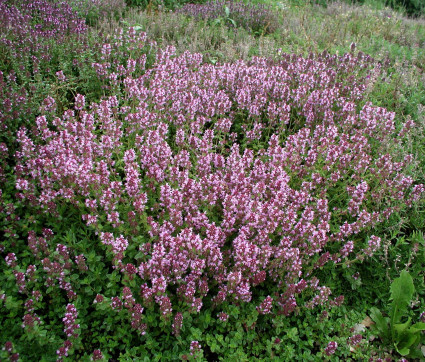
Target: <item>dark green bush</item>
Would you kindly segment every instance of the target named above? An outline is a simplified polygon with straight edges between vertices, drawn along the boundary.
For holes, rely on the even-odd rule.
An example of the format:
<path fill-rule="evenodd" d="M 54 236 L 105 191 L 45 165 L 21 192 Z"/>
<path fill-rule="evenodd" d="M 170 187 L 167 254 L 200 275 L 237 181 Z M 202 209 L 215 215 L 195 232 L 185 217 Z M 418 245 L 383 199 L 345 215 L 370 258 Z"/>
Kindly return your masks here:
<path fill-rule="evenodd" d="M 385 5 L 393 8 L 396 9 L 400 8 L 405 10 L 407 14 L 407 15 L 416 17 L 423 16 L 425 15 L 425 2 L 422 0 L 386 0 Z"/>
<path fill-rule="evenodd" d="M 395 10 L 405 12 L 408 16 L 417 17 L 421 16 L 425 16 L 425 2 L 422 0 L 375 0 L 376 3 L 385 5 L 390 7 Z M 362 5 L 365 4 L 365 0 L 344 0 L 349 3 L 360 4 Z M 327 0 L 310 0 L 322 4 L 322 2 Z"/>

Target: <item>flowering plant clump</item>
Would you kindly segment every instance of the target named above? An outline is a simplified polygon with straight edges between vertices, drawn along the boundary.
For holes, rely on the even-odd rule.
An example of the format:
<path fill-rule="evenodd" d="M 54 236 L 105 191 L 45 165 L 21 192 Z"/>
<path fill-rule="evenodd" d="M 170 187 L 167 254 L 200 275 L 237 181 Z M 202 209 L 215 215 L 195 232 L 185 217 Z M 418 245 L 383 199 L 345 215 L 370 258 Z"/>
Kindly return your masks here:
<path fill-rule="evenodd" d="M 52 52 L 54 45 L 67 43 L 71 35 L 80 36 L 84 36 L 87 30 L 84 20 L 78 17 L 77 13 L 65 2 L 54 2 L 43 0 L 34 2 L 20 1 L 12 1 L 0 0 L 0 44 L 2 51 L 2 60 L 17 60 L 23 63 L 28 60 L 31 64 L 31 69 L 20 70 L 21 72 L 30 71 L 33 76 L 45 71 L 45 67 L 48 66 L 49 62 L 54 61 L 54 53 Z M 77 36 L 74 41 L 78 43 L 79 39 Z"/>
<path fill-rule="evenodd" d="M 271 33 L 276 29 L 278 20 L 276 15 L 271 7 L 263 4 L 247 4 L 243 2 L 227 1 L 211 1 L 201 4 L 186 4 L 175 12 L 188 15 L 199 20 L 224 19 L 227 25 L 232 26 L 239 26 L 254 32 L 263 33 Z"/>
<path fill-rule="evenodd" d="M 363 101 L 367 78 L 374 61 L 362 54 L 296 56 L 283 54 L 278 60 L 255 58 L 248 63 L 212 65 L 203 63 L 201 54 L 184 53 L 178 57 L 172 47 L 159 51 L 152 67 L 146 67 L 146 36 L 132 29 L 119 33 L 103 46 L 101 61 L 93 64 L 100 82 L 115 95 L 89 103 L 83 94 L 76 94 L 74 107 L 57 117 L 48 112 L 38 116 L 34 127 L 18 129 L 15 175 L 16 198 L 38 219 L 15 220 L 25 225 L 25 245 L 6 240 L 2 246 L 2 266 L 9 281 L 2 293 L 7 309 L 24 319 L 21 334 L 40 345 L 49 345 L 61 359 L 71 355 L 96 359 L 119 356 L 118 345 L 113 343 L 114 326 L 120 326 L 120 342 L 127 346 L 127 358 L 161 349 L 157 338 L 191 341 L 167 353 L 193 358 L 203 355 L 212 342 L 190 323 L 208 327 L 214 314 L 219 330 L 245 309 L 256 319 L 244 322 L 245 331 L 255 328 L 257 321 L 288 316 L 303 309 L 324 308 L 342 305 L 343 296 L 332 296 L 332 290 L 318 278 L 320 271 L 343 264 L 347 266 L 374 255 L 382 241 L 372 230 L 375 226 L 420 198 L 425 189 L 406 174 L 413 157 L 397 158 L 390 148 L 409 134 L 413 124 L 396 125 L 393 113 Z M 325 347 L 328 356 L 336 352 L 336 342 Z M 51 319 L 57 315 L 58 322 L 52 327 Z M 4 209 L 14 209 L 3 200 Z"/>
<path fill-rule="evenodd" d="M 66 63 L 68 69 L 76 68 L 79 64 L 77 57 L 84 50 L 87 43 L 86 35 L 87 27 L 84 20 L 78 17 L 77 13 L 65 2 L 55 2 L 46 0 L 34 1 L 12 1 L 0 0 L 0 102 L 2 106 L 0 112 L 0 143 L 4 143 L 9 148 L 13 145 L 16 131 L 22 123 L 27 125 L 34 120 L 33 115 L 39 113 L 40 106 L 45 111 L 53 111 L 51 94 L 55 88 L 59 89 L 64 88 L 63 84 L 52 85 L 56 79 L 55 72 L 63 69 Z M 3 158 L 3 151 L 0 155 L 0 168 Z M 56 99 L 60 105 L 64 99 Z M 65 79 L 62 71 L 61 79 Z"/>

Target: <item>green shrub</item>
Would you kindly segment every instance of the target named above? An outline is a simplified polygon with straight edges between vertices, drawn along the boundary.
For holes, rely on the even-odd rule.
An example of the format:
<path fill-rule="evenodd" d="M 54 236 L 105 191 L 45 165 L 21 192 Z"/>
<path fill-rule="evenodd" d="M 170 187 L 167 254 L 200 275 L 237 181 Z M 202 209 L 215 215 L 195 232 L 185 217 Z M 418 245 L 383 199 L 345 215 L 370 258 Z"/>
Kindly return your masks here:
<path fill-rule="evenodd" d="M 395 9 L 400 9 L 400 8 L 406 11 L 406 13 L 410 16 L 421 16 L 425 15 L 425 3 L 421 0 L 386 0 L 385 5 L 390 6 Z"/>

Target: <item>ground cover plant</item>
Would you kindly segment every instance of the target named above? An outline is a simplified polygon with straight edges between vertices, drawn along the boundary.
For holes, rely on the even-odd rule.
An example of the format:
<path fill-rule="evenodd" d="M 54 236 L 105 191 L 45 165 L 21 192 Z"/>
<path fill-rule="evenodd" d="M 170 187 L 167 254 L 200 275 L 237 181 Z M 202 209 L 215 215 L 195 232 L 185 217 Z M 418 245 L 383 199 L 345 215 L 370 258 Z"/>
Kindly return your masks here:
<path fill-rule="evenodd" d="M 423 149 L 423 111 L 420 85 L 405 92 L 416 81 L 413 71 L 404 75 L 396 54 L 376 58 L 361 49 L 364 43 L 336 44 L 342 51 L 315 51 L 308 46 L 321 44 L 315 38 L 302 52 L 275 50 L 264 57 L 229 55 L 219 60 L 211 57 L 213 49 L 205 47 L 205 54 L 186 51 L 176 35 L 152 36 L 150 28 L 160 32 L 168 26 L 167 19 L 196 27 L 198 22 L 178 14 L 123 12 L 123 3 L 110 1 L 112 14 L 128 14 L 125 21 L 102 23 L 102 13 L 87 16 L 88 2 L 39 2 L 31 9 L 25 1 L 3 1 L 5 18 L 0 45 L 7 51 L 1 60 L 3 91 L 1 160 L 0 201 L 2 217 L 0 307 L 3 330 L 1 358 L 7 360 L 229 360 L 375 360 L 419 353 L 423 307 L 424 206 Z M 391 323 L 402 337 L 401 326 L 410 324 L 414 342 L 399 341 L 368 329 L 367 315 L 386 321 L 385 310 L 398 317 Z M 324 9 L 316 7 L 290 8 L 294 15 L 318 17 L 330 12 L 350 11 L 353 18 L 363 10 L 373 18 L 373 11 L 342 4 Z M 408 303 L 401 297 L 403 316 L 385 303 L 391 295 L 395 301 L 397 283 L 408 278 L 405 269 L 410 271 Z M 229 40 L 246 29 L 202 22 L 207 35 L 218 31 Z M 404 26 L 421 39 L 423 29 L 399 17 L 391 29 Z M 280 42 L 277 31 L 252 38 L 252 44 Z M 21 37 L 10 31 L 13 18 L 27 21 Z M 315 25 L 294 27 L 292 40 L 307 29 Z M 382 94 L 393 86 L 398 91 L 391 100 Z M 388 41 L 401 42 L 395 29 Z M 417 63 L 418 54 L 405 60 L 410 65 Z M 34 55 L 44 59 L 40 64 L 30 61 Z M 62 21 L 50 23 L 50 17 L 52 13 Z M 97 25 L 99 30 L 88 28 L 84 22 Z M 50 37 L 59 39 L 56 48 Z M 285 47 L 298 46 L 289 40 Z"/>

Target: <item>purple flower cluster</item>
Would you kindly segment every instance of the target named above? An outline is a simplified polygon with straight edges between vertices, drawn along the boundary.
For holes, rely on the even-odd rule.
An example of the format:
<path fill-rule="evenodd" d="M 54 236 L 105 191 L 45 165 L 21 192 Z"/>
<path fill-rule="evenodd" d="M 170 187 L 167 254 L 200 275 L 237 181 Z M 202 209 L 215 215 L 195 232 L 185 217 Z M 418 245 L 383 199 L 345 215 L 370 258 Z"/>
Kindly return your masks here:
<path fill-rule="evenodd" d="M 8 356 L 9 361 L 14 362 L 19 361 L 19 353 L 15 353 L 13 343 L 10 341 L 6 341 L 2 349 L 4 351 L 7 353 L 7 358 Z"/>
<path fill-rule="evenodd" d="M 97 350 L 94 350 L 92 355 L 91 358 L 92 361 L 101 360 L 105 357 L 103 356 L 102 352 L 99 349 L 95 349 Z"/>
<path fill-rule="evenodd" d="M 175 315 L 172 326 L 173 332 L 174 335 L 178 336 L 182 327 L 183 323 L 183 317 L 182 313 L 179 312 Z"/>
<path fill-rule="evenodd" d="M 64 327 L 64 332 L 67 336 L 67 340 L 63 343 L 65 344 L 57 350 L 58 360 L 61 360 L 62 357 L 68 356 L 69 349 L 73 346 L 71 339 L 75 339 L 79 337 L 78 331 L 81 326 L 75 322 L 78 316 L 78 312 L 73 304 L 68 304 L 66 308 L 66 312 L 64 318 L 62 319 L 64 323 L 65 329 Z"/>
<path fill-rule="evenodd" d="M 190 344 L 190 353 L 192 356 L 196 355 L 200 352 L 201 348 L 201 346 L 199 342 L 197 341 L 192 341 Z"/>
<path fill-rule="evenodd" d="M 223 312 L 219 312 L 221 313 L 217 314 L 217 317 L 220 321 L 225 322 L 228 320 L 229 316 L 229 315 Z"/>
<path fill-rule="evenodd" d="M 349 344 L 353 346 L 355 346 L 362 342 L 363 336 L 359 334 L 358 334 L 351 336 L 348 341 Z"/>
<path fill-rule="evenodd" d="M 147 327 L 142 322 L 142 309 L 156 303 L 164 321 L 173 321 L 173 332 L 178 335 L 182 322 L 179 312 L 199 313 L 206 297 L 217 307 L 225 301 L 240 303 L 253 300 L 253 289 L 267 280 L 273 282 L 274 289 L 267 298 L 257 304 L 259 312 L 289 315 L 299 307 L 341 305 L 343 297 L 332 298 L 330 288 L 322 285 L 313 272 L 328 263 L 346 262 L 371 256 L 380 246 L 380 238 L 373 236 L 364 241 L 361 235 L 422 195 L 425 189 L 404 174 L 404 170 L 412 161 L 410 156 L 400 160 L 386 150 L 397 132 L 393 113 L 367 103 L 358 111 L 357 107 L 366 89 L 362 76 L 370 66 L 370 59 L 360 54 L 330 55 L 326 53 L 306 58 L 294 55 L 284 55 L 277 61 L 262 58 L 214 66 L 202 63 L 202 55 L 185 53 L 177 57 L 173 47 L 160 51 L 152 68 L 144 69 L 145 56 L 114 64 L 110 49 L 125 47 L 126 41 L 143 48 L 144 33 L 136 43 L 136 32 L 131 31 L 104 45 L 103 61 L 94 65 L 102 82 L 116 88 L 118 93 L 88 107 L 82 95 L 77 96 L 75 109 L 66 111 L 61 118 L 38 117 L 34 130 L 20 129 L 16 138 L 20 144 L 15 171 L 18 198 L 37 209 L 56 216 L 65 201 L 99 237 L 99 246 L 106 249 L 114 267 L 139 288 L 137 292 L 126 286 L 121 296 L 111 297 L 110 306 L 117 311 L 127 309 L 132 326 L 143 334 Z M 45 256 L 47 233 L 43 238 L 30 233 L 28 244 L 34 255 L 41 258 L 48 286 L 56 283 L 72 297 L 73 290 L 64 273 L 73 263 L 69 249 L 59 244 L 53 256 Z M 307 290 L 314 296 L 304 306 L 297 306 L 297 296 Z M 141 257 L 137 261 L 129 257 L 129 249 L 139 247 Z M 75 261 L 81 271 L 85 270 L 85 258 L 79 255 Z M 228 316 L 220 313 L 218 319 L 225 321 Z M 138 292 L 143 302 L 135 303 Z M 9 256 L 10 266 L 17 261 Z"/>
<path fill-rule="evenodd" d="M 274 299 L 269 296 L 267 296 L 263 301 L 257 308 L 257 310 L 259 313 L 260 314 L 268 314 L 270 313 L 272 309 L 273 300 Z"/>
<path fill-rule="evenodd" d="M 263 4 L 248 4 L 241 1 L 227 1 L 218 0 L 214 1 L 210 1 L 202 4 L 186 4 L 175 12 L 178 13 L 188 15 L 198 20 L 223 19 L 225 20 L 227 25 L 232 26 L 236 25 L 255 32 L 259 32 L 272 33 L 276 28 L 278 20 L 276 15 L 270 6 Z M 228 15 L 226 12 L 226 7 L 228 10 Z"/>
<path fill-rule="evenodd" d="M 338 346 L 337 342 L 333 341 L 330 341 L 325 349 L 325 354 L 328 356 L 330 356 L 334 354 L 335 353 Z"/>

